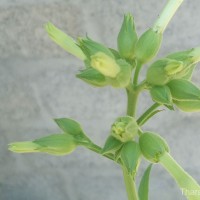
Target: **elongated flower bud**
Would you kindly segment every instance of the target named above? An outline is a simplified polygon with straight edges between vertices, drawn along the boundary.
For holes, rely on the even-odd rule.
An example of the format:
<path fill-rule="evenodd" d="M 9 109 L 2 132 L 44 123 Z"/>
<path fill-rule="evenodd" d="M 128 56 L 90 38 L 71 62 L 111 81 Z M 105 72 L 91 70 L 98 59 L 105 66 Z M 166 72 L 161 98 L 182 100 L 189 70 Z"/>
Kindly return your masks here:
<path fill-rule="evenodd" d="M 169 152 L 169 148 L 166 142 L 162 137 L 157 134 L 149 132 L 145 132 L 140 136 L 139 141 L 140 148 L 144 157 L 150 161 L 154 163 L 155 163 L 159 162 L 160 158 L 167 152 Z"/>
<path fill-rule="evenodd" d="M 173 100 L 173 102 L 181 111 L 188 112 L 200 112 L 200 100 L 196 101 L 198 100 L 191 100 L 183 101 Z"/>
<path fill-rule="evenodd" d="M 69 154 L 73 151 L 74 151 L 77 146 L 77 145 L 72 136 L 68 134 L 55 134 L 49 136 L 34 140 L 35 141 L 19 142 L 9 144 L 9 150 L 18 153 L 27 153 L 38 152 L 42 152 L 54 155 L 65 155 Z"/>
<path fill-rule="evenodd" d="M 61 47 L 71 54 L 81 59 L 81 60 L 85 60 L 86 58 L 86 57 L 80 48 L 76 43 L 73 38 L 64 33 L 53 25 L 53 24 L 49 22 L 49 23 L 46 24 L 45 27 L 46 30 L 49 35 L 50 38 Z"/>
<path fill-rule="evenodd" d="M 111 131 L 111 135 L 117 139 L 123 142 L 126 142 L 131 140 L 137 135 L 138 131 L 138 126 L 135 118 L 128 116 L 124 116 L 126 117 L 119 117 L 112 126 Z"/>
<path fill-rule="evenodd" d="M 164 168 L 168 171 L 177 183 L 182 191 L 182 194 L 186 196 L 188 200 L 199 200 L 200 198 L 199 194 L 200 188 L 199 184 L 178 164 L 168 153 L 165 153 L 160 159 L 160 164 L 162 164 Z"/>
<path fill-rule="evenodd" d="M 143 64 L 146 63 L 151 60 L 156 56 L 158 51 L 159 51 L 162 40 L 162 33 L 154 31 L 154 30 L 150 28 L 144 33 L 142 35 L 139 39 L 136 45 L 136 57 L 139 61 L 139 62 Z"/>
<path fill-rule="evenodd" d="M 172 97 L 174 100 L 185 101 L 191 101 L 189 100 L 195 101 L 195 100 L 199 101 L 200 99 L 200 89 L 195 85 L 191 82 L 187 80 L 181 79 L 174 79 L 168 83 L 168 88 L 169 86 L 172 96 Z"/>
<path fill-rule="evenodd" d="M 124 20 L 119 33 L 118 36 L 118 46 L 119 52 L 121 56 L 121 57 L 125 58 L 130 59 L 134 57 L 135 47 L 136 43 L 138 39 L 137 34 L 135 30 L 134 20 L 132 15 L 129 13 L 124 16 Z"/>
<path fill-rule="evenodd" d="M 147 81 L 147 82 L 153 85 L 164 85 L 168 82 L 174 77 L 176 73 L 180 72 L 183 68 L 183 63 L 180 61 L 173 60 L 171 59 L 166 58 L 155 61 L 148 69 L 146 77 Z"/>

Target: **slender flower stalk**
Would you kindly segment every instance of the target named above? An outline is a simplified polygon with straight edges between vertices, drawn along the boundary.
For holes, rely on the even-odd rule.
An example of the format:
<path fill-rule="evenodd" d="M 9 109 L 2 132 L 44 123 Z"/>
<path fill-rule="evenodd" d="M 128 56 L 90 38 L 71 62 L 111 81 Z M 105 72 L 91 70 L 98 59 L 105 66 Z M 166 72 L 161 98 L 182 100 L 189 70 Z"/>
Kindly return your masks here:
<path fill-rule="evenodd" d="M 154 30 L 159 32 L 163 33 L 171 19 L 172 18 L 179 7 L 183 2 L 185 0 L 168 0 L 168 2 L 164 8 L 162 12 L 156 21 L 153 27 Z"/>

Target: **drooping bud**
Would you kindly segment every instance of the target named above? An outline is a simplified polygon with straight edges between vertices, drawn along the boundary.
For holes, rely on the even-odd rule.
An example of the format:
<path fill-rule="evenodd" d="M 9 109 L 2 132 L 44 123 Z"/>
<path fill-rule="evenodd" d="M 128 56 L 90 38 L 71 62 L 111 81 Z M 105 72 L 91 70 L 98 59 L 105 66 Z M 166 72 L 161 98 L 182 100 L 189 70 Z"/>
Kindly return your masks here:
<path fill-rule="evenodd" d="M 164 85 L 172 79 L 175 75 L 177 73 L 183 69 L 183 63 L 180 61 L 173 60 L 171 59 L 165 58 L 155 61 L 148 69 L 146 77 L 147 81 L 147 82 L 153 85 Z"/>
<path fill-rule="evenodd" d="M 111 131 L 111 135 L 117 139 L 123 142 L 126 142 L 131 140 L 137 135 L 138 131 L 138 126 L 135 118 L 128 116 L 124 116 L 126 117 L 121 117 L 117 118 L 117 119 L 112 126 Z"/>
<path fill-rule="evenodd" d="M 86 57 L 80 48 L 74 40 L 74 39 L 69 36 L 68 35 L 64 33 L 53 25 L 53 24 L 49 22 L 49 23 L 46 24 L 45 27 L 46 30 L 49 35 L 50 38 L 61 47 L 71 54 L 81 59 L 81 60 L 85 60 L 86 58 Z"/>
<path fill-rule="evenodd" d="M 174 100 L 183 101 L 187 101 L 191 100 L 193 101 L 198 100 L 196 101 L 200 100 L 200 89 L 195 85 L 191 82 L 187 80 L 181 79 L 174 79 L 168 83 L 168 88 L 169 86 L 172 96 L 172 97 Z"/>
<path fill-rule="evenodd" d="M 55 155 L 65 155 L 69 154 L 73 151 L 74 151 L 77 146 L 77 145 L 72 136 L 68 134 L 55 134 L 49 136 L 34 140 L 35 141 L 19 142 L 9 144 L 9 150 L 18 153 L 24 153 L 41 152 L 50 154 Z"/>
<path fill-rule="evenodd" d="M 162 33 L 154 31 L 152 28 L 151 28 L 142 34 L 142 35 L 139 39 L 136 45 L 136 49 L 135 51 L 136 53 L 136 57 L 139 62 L 143 64 L 146 63 L 152 59 L 156 56 L 158 51 L 159 51 L 162 40 Z"/>
<path fill-rule="evenodd" d="M 193 100 L 195 101 L 191 100 L 183 101 L 173 100 L 173 102 L 181 111 L 188 112 L 200 112 L 200 100 L 196 101 L 198 100 Z"/>
<path fill-rule="evenodd" d="M 129 13 L 129 14 L 124 15 L 124 20 L 119 33 L 118 36 L 118 49 L 121 56 L 122 57 L 124 58 L 131 59 L 134 57 L 135 47 L 136 43 L 138 39 L 137 34 L 135 29 L 134 20 L 133 16 Z"/>
<path fill-rule="evenodd" d="M 109 56 L 102 52 L 99 52 L 91 56 L 91 66 L 105 76 L 113 78 L 115 78 L 120 71 L 120 67 L 119 66 L 113 58 Z"/>
<path fill-rule="evenodd" d="M 85 69 L 80 71 L 79 74 L 76 75 L 76 77 L 81 79 L 82 80 L 91 85 L 99 87 L 103 87 L 109 84 L 109 82 L 105 79 L 107 78 L 95 69 L 93 68 L 87 68 Z"/>
<path fill-rule="evenodd" d="M 140 148 L 144 157 L 150 161 L 154 163 L 155 163 L 159 162 L 160 158 L 167 152 L 169 152 L 169 148 L 166 142 L 162 137 L 157 134 L 149 132 L 145 132 L 140 136 L 139 141 Z"/>

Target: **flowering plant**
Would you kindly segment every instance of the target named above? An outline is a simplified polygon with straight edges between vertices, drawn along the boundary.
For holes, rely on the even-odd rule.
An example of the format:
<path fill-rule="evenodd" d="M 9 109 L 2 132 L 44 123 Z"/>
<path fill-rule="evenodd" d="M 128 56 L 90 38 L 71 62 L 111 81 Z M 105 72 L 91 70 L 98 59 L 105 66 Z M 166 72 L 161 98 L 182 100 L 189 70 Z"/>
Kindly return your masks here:
<path fill-rule="evenodd" d="M 200 89 L 191 81 L 192 73 L 200 59 L 200 47 L 173 53 L 152 62 L 148 67 L 145 80 L 138 82 L 140 71 L 143 66 L 151 61 L 155 58 L 161 46 L 163 35 L 167 25 L 183 1 L 184 0 L 169 0 L 154 25 L 138 37 L 135 26 L 133 16 L 129 13 L 124 15 L 124 19 L 117 39 L 118 49 L 116 50 L 110 48 L 87 37 L 80 38 L 76 41 L 72 38 L 57 28 L 51 22 L 45 25 L 46 30 L 51 39 L 65 50 L 83 61 L 85 67 L 75 76 L 88 84 L 98 88 L 108 86 L 115 88 L 125 89 L 127 93 L 127 110 L 125 116 L 119 116 L 111 126 L 109 135 L 103 147 L 96 145 L 87 135 L 82 128 L 80 124 L 72 119 L 66 118 L 55 119 L 55 121 L 62 131 L 60 134 L 55 134 L 31 141 L 17 142 L 9 144 L 9 150 L 19 153 L 41 152 L 56 155 L 66 155 L 72 153 L 78 146 L 82 146 L 99 154 L 111 160 L 121 167 L 123 171 L 125 184 L 129 200 L 148 200 L 149 180 L 151 168 L 157 163 L 162 165 L 171 175 L 176 181 L 179 187 L 184 191 L 199 191 L 196 193 L 185 192 L 186 197 L 190 200 L 200 200 L 200 186 L 173 158 L 170 153 L 168 145 L 164 138 L 155 133 L 144 130 L 142 126 L 152 117 L 162 110 L 158 109 L 161 105 L 172 111 L 176 108 L 186 112 L 196 112 L 200 111 Z M 147 89 L 153 101 L 153 105 L 148 109 L 139 117 L 137 115 L 137 100 L 140 93 Z M 141 180 L 138 191 L 135 182 L 135 178 L 142 159 L 146 160 L 150 163 Z"/>

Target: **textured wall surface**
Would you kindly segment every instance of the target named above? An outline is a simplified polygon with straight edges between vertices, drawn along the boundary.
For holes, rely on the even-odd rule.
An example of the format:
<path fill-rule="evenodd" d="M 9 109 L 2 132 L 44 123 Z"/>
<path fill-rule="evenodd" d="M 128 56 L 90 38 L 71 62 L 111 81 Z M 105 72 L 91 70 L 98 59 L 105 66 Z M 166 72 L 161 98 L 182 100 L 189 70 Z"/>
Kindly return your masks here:
<path fill-rule="evenodd" d="M 116 39 L 122 20 L 124 12 L 132 12 L 135 17 L 137 29 L 140 34 L 146 29 L 152 25 L 166 1 L 150 0 L 86 0 L 0 0 L 0 135 L 0 200 L 104 200 L 127 200 L 121 170 L 110 161 L 82 148 L 77 149 L 73 154 L 66 157 L 54 157 L 49 155 L 39 154 L 21 155 L 12 153 L 7 150 L 7 144 L 14 141 L 28 140 L 59 132 L 58 128 L 52 119 L 60 117 L 70 117 L 79 121 L 89 136 L 99 145 L 103 145 L 109 131 L 110 124 L 120 115 L 124 115 L 126 99 L 124 91 L 109 88 L 95 89 L 75 78 L 75 74 L 82 67 L 81 63 L 58 47 L 49 39 L 43 28 L 44 23 L 51 21 L 72 36 L 75 37 L 87 34 L 91 37 L 112 47 L 116 47 Z M 155 131 L 161 134 L 170 144 L 172 154 L 187 171 L 200 182 L 200 139 L 199 128 L 200 114 L 189 114 L 178 112 L 170 112 L 166 110 L 157 115 L 146 124 L 145 129 Z M 185 1 L 168 27 L 164 36 L 164 41 L 159 56 L 165 55 L 171 51 L 186 49 L 200 45 L 200 0 L 186 0 Z M 185 200 L 176 184 L 161 166 L 157 165 L 153 169 L 151 180 L 150 199 L 155 200 Z M 143 93 L 140 99 L 139 114 L 152 103 L 147 94 Z M 198 84 L 200 83 L 198 67 L 193 80 Z M 143 163 L 138 176 L 138 180 L 147 164 Z"/>

